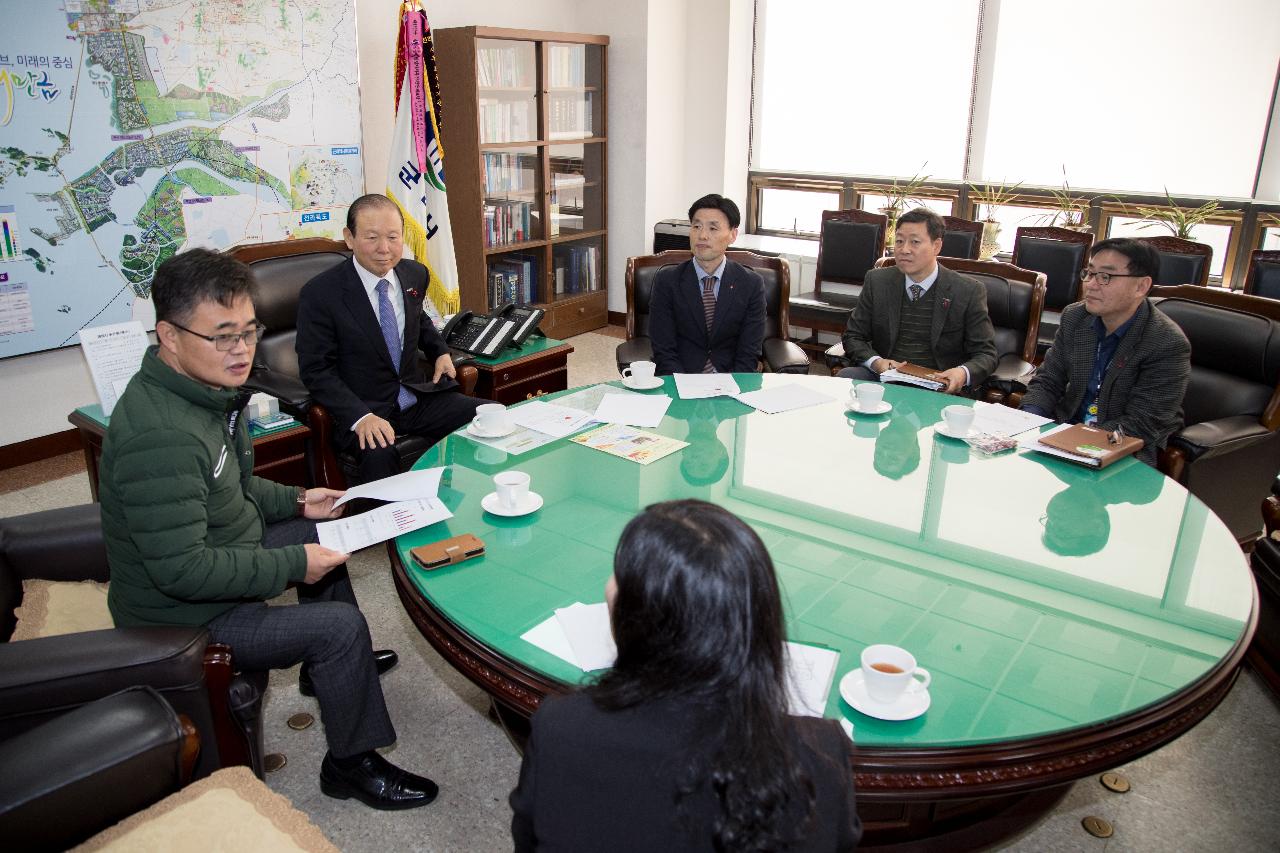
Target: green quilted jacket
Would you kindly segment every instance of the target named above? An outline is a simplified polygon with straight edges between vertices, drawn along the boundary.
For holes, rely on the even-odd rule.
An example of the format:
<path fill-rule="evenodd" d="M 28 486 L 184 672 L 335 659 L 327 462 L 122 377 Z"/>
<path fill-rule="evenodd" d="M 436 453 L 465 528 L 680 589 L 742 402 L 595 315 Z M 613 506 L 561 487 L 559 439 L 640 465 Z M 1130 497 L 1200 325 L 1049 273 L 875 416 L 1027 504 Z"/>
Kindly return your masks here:
<path fill-rule="evenodd" d="M 253 451 L 244 412 L 238 412 L 234 439 L 228 432 L 228 414 L 236 405 L 237 391 L 211 388 L 181 375 L 164 363 L 153 346 L 112 412 L 100 464 L 100 500 L 111 575 L 108 602 L 116 626 L 202 625 L 241 602 L 274 598 L 290 580 L 301 581 L 305 576 L 306 556 L 302 545 L 268 550 L 260 547 L 265 523 L 288 519 L 296 513 L 296 490 L 252 475 Z"/>

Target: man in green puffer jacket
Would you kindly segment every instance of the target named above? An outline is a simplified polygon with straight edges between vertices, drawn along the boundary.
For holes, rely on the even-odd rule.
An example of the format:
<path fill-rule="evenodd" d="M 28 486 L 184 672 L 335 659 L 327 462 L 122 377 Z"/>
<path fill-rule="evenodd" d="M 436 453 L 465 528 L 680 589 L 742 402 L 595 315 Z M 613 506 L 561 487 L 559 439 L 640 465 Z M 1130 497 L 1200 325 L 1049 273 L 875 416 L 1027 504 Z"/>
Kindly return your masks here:
<path fill-rule="evenodd" d="M 356 798 L 378 809 L 405 809 L 430 803 L 439 791 L 432 781 L 392 766 L 376 750 L 396 741 L 377 676 L 395 662 L 394 652 L 372 652 L 368 627 L 354 597 L 342 554 L 318 545 L 314 520 L 339 516 L 333 505 L 340 491 L 288 487 L 254 476 L 252 444 L 243 417 L 248 395 L 242 392 L 263 327 L 257 322 L 249 290 L 251 273 L 245 265 L 223 254 L 197 249 L 170 258 L 158 269 L 152 285 L 158 346 L 152 347 L 112 413 L 99 470 L 103 525 L 111 571 L 108 601 L 116 626 L 206 625 L 212 641 L 229 644 L 238 667 L 253 670 L 288 667 L 303 661 L 303 683 L 317 695 L 329 747 L 321 768 L 321 789 L 332 797 Z M 300 605 L 268 607 L 264 601 L 280 594 L 290 582 L 298 583 Z"/>

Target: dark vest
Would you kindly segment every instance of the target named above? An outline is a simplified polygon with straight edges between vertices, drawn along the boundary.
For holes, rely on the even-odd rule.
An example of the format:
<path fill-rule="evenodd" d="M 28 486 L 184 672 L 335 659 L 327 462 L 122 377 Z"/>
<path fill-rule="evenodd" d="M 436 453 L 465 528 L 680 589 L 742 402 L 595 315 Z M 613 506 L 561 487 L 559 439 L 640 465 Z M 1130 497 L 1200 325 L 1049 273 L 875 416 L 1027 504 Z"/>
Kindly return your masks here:
<path fill-rule="evenodd" d="M 911 301 L 905 286 L 902 291 L 898 333 L 890 360 L 905 361 L 924 367 L 935 369 L 940 368 L 934 358 L 931 342 L 931 335 L 937 285 L 936 281 L 918 301 Z"/>

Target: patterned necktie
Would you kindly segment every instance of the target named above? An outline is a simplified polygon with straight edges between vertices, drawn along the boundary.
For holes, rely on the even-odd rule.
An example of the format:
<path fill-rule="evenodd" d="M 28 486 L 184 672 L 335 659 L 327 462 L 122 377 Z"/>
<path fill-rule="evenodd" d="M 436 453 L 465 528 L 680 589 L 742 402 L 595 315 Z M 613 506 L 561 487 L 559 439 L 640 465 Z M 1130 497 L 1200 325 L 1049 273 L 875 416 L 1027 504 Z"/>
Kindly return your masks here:
<path fill-rule="evenodd" d="M 918 284 L 913 283 L 909 287 L 912 302 L 918 301 L 921 297 L 924 291 L 922 287 Z"/>
<path fill-rule="evenodd" d="M 393 306 L 389 297 L 389 282 L 381 278 L 377 284 L 379 325 L 394 366 L 399 372 L 402 344 Z M 402 411 L 412 406 L 416 399 L 412 391 L 400 384 L 397 399 L 398 406 Z"/>
<path fill-rule="evenodd" d="M 702 298 L 706 327 L 709 334 L 713 324 L 716 306 L 714 287 L 718 279 L 714 276 L 706 276 L 702 283 Z M 703 373 L 714 373 L 715 369 L 709 357 L 703 369 Z"/>

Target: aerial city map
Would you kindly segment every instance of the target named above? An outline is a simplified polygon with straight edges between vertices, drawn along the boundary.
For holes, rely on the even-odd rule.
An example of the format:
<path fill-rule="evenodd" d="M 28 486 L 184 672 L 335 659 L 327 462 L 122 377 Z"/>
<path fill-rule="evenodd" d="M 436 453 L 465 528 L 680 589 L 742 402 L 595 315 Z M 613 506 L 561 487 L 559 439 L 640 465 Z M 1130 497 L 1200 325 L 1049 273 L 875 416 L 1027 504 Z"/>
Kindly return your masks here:
<path fill-rule="evenodd" d="M 347 204 L 363 191 L 354 4 L 351 0 L 310 0 L 305 4 L 258 0 L 17 0 L 5 4 L 5 24 L 0 30 L 0 358 L 73 345 L 81 328 L 138 319 L 151 328 L 150 282 L 157 266 L 176 252 L 195 246 L 223 248 L 240 243 L 314 236 L 340 237 Z"/>

